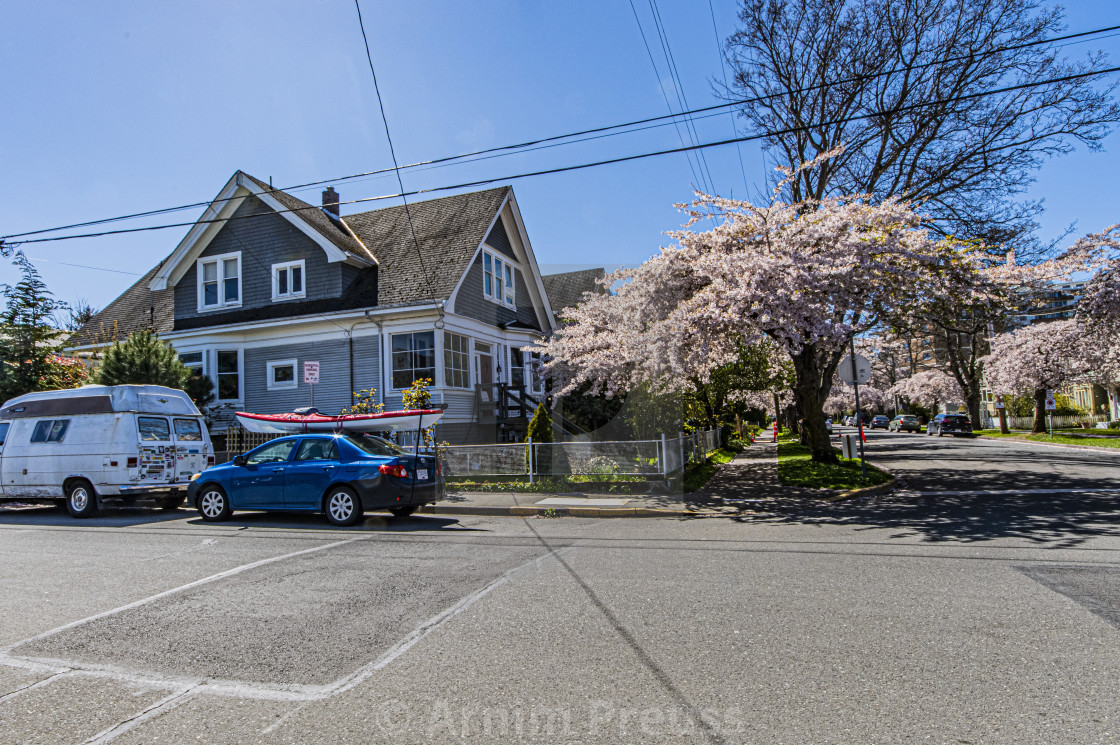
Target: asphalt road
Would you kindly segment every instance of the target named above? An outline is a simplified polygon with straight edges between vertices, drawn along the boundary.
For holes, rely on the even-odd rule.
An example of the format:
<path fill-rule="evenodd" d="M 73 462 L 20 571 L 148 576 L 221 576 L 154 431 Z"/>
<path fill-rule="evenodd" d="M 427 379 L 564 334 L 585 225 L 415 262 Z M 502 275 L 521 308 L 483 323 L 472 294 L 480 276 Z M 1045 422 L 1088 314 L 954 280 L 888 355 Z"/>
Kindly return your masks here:
<path fill-rule="evenodd" d="M 1118 496 L 1092 491 L 1092 510 L 1068 511 L 1078 490 L 1117 487 L 1115 465 L 1061 464 L 1061 452 L 1038 454 L 1024 483 L 1068 484 L 1070 491 L 966 496 L 958 485 L 979 483 L 999 454 L 985 443 L 875 435 L 869 451 L 905 476 L 909 489 L 888 499 L 736 519 L 550 519 L 417 517 L 393 523 L 373 516 L 352 529 L 331 529 L 314 517 L 243 513 L 223 525 L 203 524 L 190 513 L 169 516 L 137 509 L 79 522 L 47 509 L 0 511 L 0 743 L 265 743 L 470 742 L 661 743 L 1104 743 L 1120 739 L 1120 536 Z M 931 479 L 919 464 L 924 456 L 951 480 Z"/>

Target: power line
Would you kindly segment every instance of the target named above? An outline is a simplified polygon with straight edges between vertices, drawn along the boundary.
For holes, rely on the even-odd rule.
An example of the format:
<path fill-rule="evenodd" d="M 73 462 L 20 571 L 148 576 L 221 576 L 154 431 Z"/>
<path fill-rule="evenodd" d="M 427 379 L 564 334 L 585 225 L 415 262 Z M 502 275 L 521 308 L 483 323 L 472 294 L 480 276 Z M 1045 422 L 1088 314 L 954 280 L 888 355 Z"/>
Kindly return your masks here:
<path fill-rule="evenodd" d="M 682 145 L 685 145 L 685 139 L 676 123 L 676 115 L 661 82 L 660 74 L 653 56 L 634 3 L 630 0 L 630 5 L 640 32 L 641 38 L 657 80 L 661 93 L 672 118 L 677 133 Z M 695 184 L 704 184 L 703 180 L 697 175 L 697 171 L 693 164 L 693 159 L 686 150 L 686 158 Z"/>
<path fill-rule="evenodd" d="M 657 0 L 648 0 L 654 20 L 655 25 L 675 88 L 675 94 L 682 111 L 687 112 L 690 108 L 679 71 L 673 55 L 665 26 L 662 20 Z M 700 149 L 697 153 L 701 169 L 707 177 L 707 193 L 715 193 L 715 185 L 704 151 Z M 684 113 L 686 127 L 690 132 L 693 144 L 698 144 L 700 139 L 693 120 L 689 113 Z"/>
<path fill-rule="evenodd" d="M 900 106 L 893 109 L 876 111 L 791 127 L 698 145 L 639 153 L 632 156 L 622 156 L 567 166 L 531 171 L 527 173 L 487 178 L 456 184 L 414 190 L 400 194 L 387 194 L 350 200 L 339 204 L 362 204 L 407 196 L 415 196 L 497 183 L 496 182 L 566 173 L 570 171 L 612 165 L 630 161 L 669 155 L 686 151 L 720 147 L 740 142 L 748 142 L 832 125 L 875 118 L 885 114 L 896 114 L 932 106 L 961 101 L 971 101 L 992 95 L 1021 91 L 1042 85 L 1072 81 L 1120 72 L 1120 67 L 1110 67 L 1094 71 L 1050 78 L 1046 80 L 1007 86 L 992 90 Z M 137 233 L 210 223 L 221 223 L 237 220 L 249 220 L 262 215 L 234 216 L 202 220 L 189 223 L 174 223 L 166 225 L 152 225 L 121 230 L 60 236 L 8 243 L 13 247 L 26 243 L 44 243 L 127 233 Z M 275 210 L 276 213 L 301 212 L 320 208 L 309 206 Z"/>
<path fill-rule="evenodd" d="M 411 235 L 420 266 L 433 300 L 438 299 L 432 280 L 427 271 L 422 252 L 419 246 L 413 221 L 398 164 L 382 99 L 380 92 L 361 13 L 359 0 L 354 0 L 367 58 L 372 77 L 389 148 Z"/>
<path fill-rule="evenodd" d="M 439 165 L 504 151 L 513 154 L 531 146 L 667 120 L 675 125 L 677 118 L 683 114 L 696 115 L 765 101 L 785 95 L 805 93 L 832 86 L 854 82 L 872 80 L 900 72 L 904 68 L 894 68 L 874 74 L 828 82 L 791 90 L 703 107 L 678 114 L 674 113 L 639 119 L 628 122 L 603 126 L 460 154 L 406 164 L 397 168 L 385 168 L 283 187 L 280 191 L 295 191 L 321 185 L 364 178 L 406 169 Z M 981 59 L 994 55 L 1026 48 L 1087 37 L 1118 30 L 1120 25 L 1107 27 L 992 49 L 978 54 L 966 54 L 915 65 L 908 69 L 917 70 L 962 60 Z M 164 214 L 220 203 L 235 198 L 226 198 L 205 201 L 31 231 L 9 234 L 0 238 L 2 240 Z M 194 222 L 167 226 L 193 225 Z"/>
<path fill-rule="evenodd" d="M 929 106 L 978 99 L 994 95 L 1055 83 L 1066 82 L 1120 72 L 1120 66 L 1000 88 L 966 95 L 945 98 L 840 118 L 696 145 L 624 156 L 585 163 L 428 188 L 393 194 L 375 196 L 339 202 L 340 205 L 361 204 L 390 199 L 427 194 L 486 185 L 498 182 L 567 172 L 708 148 L 763 139 L 808 130 L 813 128 L 869 119 L 887 114 L 897 114 Z M 259 217 L 261 215 L 246 215 L 190 222 L 37 239 L 8 243 L 12 247 L 27 244 L 96 237 L 108 235 L 142 232 Z M 308 205 L 307 207 L 275 210 L 275 213 L 295 213 L 320 208 Z"/>
<path fill-rule="evenodd" d="M 721 44 L 721 38 L 718 29 L 712 0 L 708 0 L 709 7 L 713 30 L 717 47 L 717 52 L 720 62 L 721 71 L 725 90 L 729 90 L 724 56 Z M 746 175 L 741 146 L 740 144 L 735 144 L 744 185 L 744 199 L 749 195 L 749 183 Z M 731 121 L 733 134 L 737 134 L 738 130 L 735 124 L 734 112 L 729 112 L 730 121 Z"/>

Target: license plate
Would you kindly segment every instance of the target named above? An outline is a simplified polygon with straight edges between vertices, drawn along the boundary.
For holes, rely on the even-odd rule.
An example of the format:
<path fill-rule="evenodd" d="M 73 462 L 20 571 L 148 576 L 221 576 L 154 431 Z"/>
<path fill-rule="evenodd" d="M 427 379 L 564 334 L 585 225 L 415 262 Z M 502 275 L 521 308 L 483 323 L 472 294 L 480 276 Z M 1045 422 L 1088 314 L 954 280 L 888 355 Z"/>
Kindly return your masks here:
<path fill-rule="evenodd" d="M 417 480 L 426 480 L 429 478 L 427 469 L 417 469 Z"/>

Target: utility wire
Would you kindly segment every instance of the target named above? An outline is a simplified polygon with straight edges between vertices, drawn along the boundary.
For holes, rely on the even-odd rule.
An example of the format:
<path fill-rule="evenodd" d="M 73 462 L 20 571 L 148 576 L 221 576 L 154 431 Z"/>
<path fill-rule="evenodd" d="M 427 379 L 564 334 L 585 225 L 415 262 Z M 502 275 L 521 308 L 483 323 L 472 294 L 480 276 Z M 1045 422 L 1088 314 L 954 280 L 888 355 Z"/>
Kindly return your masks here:
<path fill-rule="evenodd" d="M 639 119 L 628 122 L 603 126 L 460 154 L 398 166 L 400 170 L 437 165 L 504 151 L 517 151 L 531 146 L 671 119 L 675 123 L 680 114 L 669 114 Z M 692 115 L 721 110 L 765 101 L 785 95 L 806 93 L 823 88 L 864 80 L 872 80 L 901 72 L 902 68 L 893 68 L 866 76 L 838 80 L 751 98 L 736 100 L 683 112 Z M 992 49 L 978 54 L 966 54 L 914 65 L 913 70 L 969 59 L 983 59 L 996 54 L 1037 46 L 1087 37 L 1118 30 L 1120 25 L 1107 27 Z M 234 198 L 205 201 L 54 227 L 4 235 L 2 240 L 163 214 L 216 204 Z M 393 172 L 398 168 L 384 168 L 359 173 L 297 184 L 280 188 L 281 191 L 295 191 L 326 184 L 365 178 Z"/>
<path fill-rule="evenodd" d="M 372 76 L 376 94 L 397 181 L 410 230 L 412 239 L 419 263 L 433 301 L 438 299 L 431 277 L 427 271 L 422 252 L 419 245 L 400 170 L 391 137 L 388 122 L 379 88 L 361 13 L 359 0 L 354 0 L 370 71 Z"/>
<path fill-rule="evenodd" d="M 1016 85 L 993 90 L 917 103 L 848 117 L 844 117 L 703 144 L 644 153 L 579 164 L 429 188 L 394 194 L 383 195 L 339 202 L 340 205 L 357 204 L 485 185 L 498 182 L 573 171 L 683 152 L 763 139 L 841 123 L 864 120 L 888 114 L 897 114 L 923 107 L 975 99 L 1039 86 L 1120 72 L 1120 66 Z M 25 240 L 6 244 L 12 247 L 27 244 L 158 230 L 242 219 L 251 219 L 260 215 L 240 216 L 93 233 Z M 320 209 L 309 205 L 309 207 L 275 210 L 276 214 Z"/>
<path fill-rule="evenodd" d="M 648 0 L 661 44 L 663 53 L 674 82 L 676 96 L 686 122 L 686 127 L 690 132 L 693 144 L 697 144 L 701 141 L 689 110 L 689 105 L 681 76 L 673 55 L 667 32 L 661 16 L 657 0 Z M 708 165 L 705 152 L 701 149 L 697 154 L 701 168 L 707 179 L 707 193 L 715 193 L 715 183 Z"/>
<path fill-rule="evenodd" d="M 656 64 L 633 0 L 629 0 L 635 20 L 638 26 L 641 38 L 657 80 L 659 89 L 668 108 L 681 144 L 685 146 L 685 139 L 677 125 L 676 115 L 666 93 Z M 705 184 L 697 174 L 698 161 L 695 168 L 693 164 L 693 159 L 686 150 L 686 158 L 693 176 L 693 183 L 697 185 Z"/>
<path fill-rule="evenodd" d="M 720 35 L 718 29 L 712 0 L 708 0 L 709 7 L 716 44 L 717 52 L 720 62 L 722 76 L 725 90 L 730 90 L 727 77 L 726 65 L 722 48 Z M 749 195 L 749 183 L 746 175 L 742 152 L 741 145 L 737 143 L 736 148 L 744 185 L 744 199 Z M 735 122 L 734 112 L 729 112 L 730 121 L 732 125 L 732 130 L 733 134 L 739 134 Z"/>

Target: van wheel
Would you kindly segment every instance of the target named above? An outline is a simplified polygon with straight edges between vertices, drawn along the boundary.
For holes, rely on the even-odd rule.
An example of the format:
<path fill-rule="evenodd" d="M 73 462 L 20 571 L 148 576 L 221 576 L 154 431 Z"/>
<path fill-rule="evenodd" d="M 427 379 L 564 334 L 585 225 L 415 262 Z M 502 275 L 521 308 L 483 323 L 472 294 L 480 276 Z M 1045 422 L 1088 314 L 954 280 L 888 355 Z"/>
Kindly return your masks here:
<path fill-rule="evenodd" d="M 92 486 L 89 482 L 83 479 L 77 479 L 70 482 L 65 486 L 66 508 L 69 514 L 75 518 L 84 518 L 96 514 L 97 510 L 96 496 Z"/>
<path fill-rule="evenodd" d="M 345 487 L 336 487 L 325 496 L 323 506 L 326 517 L 331 524 L 339 526 L 347 526 L 352 525 L 362 518 L 363 512 L 360 501 L 352 491 Z"/>
<path fill-rule="evenodd" d="M 203 520 L 213 522 L 227 520 L 232 514 L 227 496 L 221 488 L 215 485 L 208 485 L 203 490 L 198 499 L 198 511 Z"/>
<path fill-rule="evenodd" d="M 163 511 L 176 511 L 184 504 L 184 497 L 179 496 L 177 497 L 171 497 L 160 499 L 157 503 L 158 508 Z"/>

